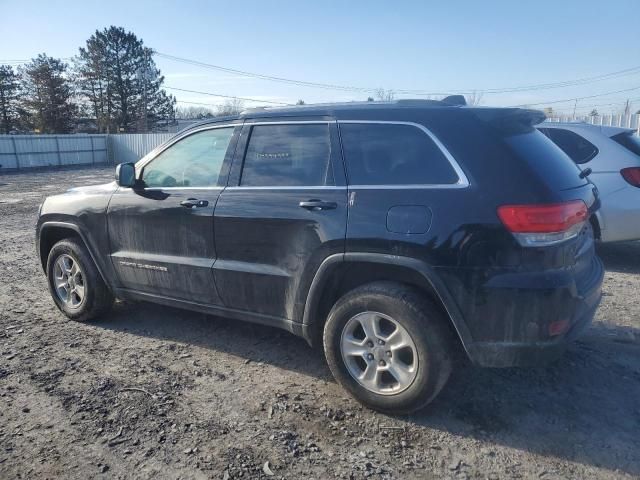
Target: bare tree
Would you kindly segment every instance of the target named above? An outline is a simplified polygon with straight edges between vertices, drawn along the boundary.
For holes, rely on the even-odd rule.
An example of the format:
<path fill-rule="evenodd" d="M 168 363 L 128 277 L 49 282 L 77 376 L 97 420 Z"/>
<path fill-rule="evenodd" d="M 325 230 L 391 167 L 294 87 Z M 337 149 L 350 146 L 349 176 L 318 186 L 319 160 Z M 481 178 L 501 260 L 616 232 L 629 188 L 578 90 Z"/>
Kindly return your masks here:
<path fill-rule="evenodd" d="M 390 101 L 394 100 L 395 96 L 393 90 L 385 90 L 384 88 L 380 88 L 375 91 L 375 96 L 377 101 Z"/>
<path fill-rule="evenodd" d="M 176 118 L 181 119 L 202 119 L 214 117 L 215 113 L 213 109 L 207 107 L 201 106 L 180 106 L 176 108 Z"/>
<path fill-rule="evenodd" d="M 244 110 L 244 104 L 242 100 L 236 98 L 228 100 L 223 104 L 217 107 L 217 116 L 223 116 L 236 115 Z"/>
<path fill-rule="evenodd" d="M 465 99 L 467 104 L 472 106 L 476 106 L 481 104 L 484 95 L 482 91 L 478 91 L 474 90 L 469 94 L 465 95 Z"/>

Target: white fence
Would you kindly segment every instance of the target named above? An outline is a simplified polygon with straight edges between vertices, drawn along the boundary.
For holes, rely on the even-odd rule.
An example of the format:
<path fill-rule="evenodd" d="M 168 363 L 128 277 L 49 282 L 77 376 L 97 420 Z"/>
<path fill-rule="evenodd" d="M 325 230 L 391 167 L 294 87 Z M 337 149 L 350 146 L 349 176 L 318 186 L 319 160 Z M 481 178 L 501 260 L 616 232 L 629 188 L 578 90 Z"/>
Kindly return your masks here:
<path fill-rule="evenodd" d="M 548 121 L 555 122 L 559 122 L 582 121 L 591 124 L 609 126 L 614 126 L 635 129 L 637 135 L 640 135 L 640 114 L 626 115 L 620 114 L 616 115 L 580 116 L 569 116 L 551 117 Z"/>
<path fill-rule="evenodd" d="M 111 164 L 126 162 L 134 162 L 174 135 L 170 133 L 159 133 L 155 134 L 77 135 L 0 135 L 0 172 L 42 167 L 56 167 L 76 165 Z"/>
<path fill-rule="evenodd" d="M 174 133 L 156 133 L 152 134 L 120 134 L 108 135 L 108 147 L 109 163 L 114 164 L 129 162 L 134 162 L 141 158 L 156 147 L 174 136 Z"/>
<path fill-rule="evenodd" d="M 56 166 L 100 164 L 107 162 L 107 142 L 106 135 L 0 135 L 0 171 L 7 170 L 18 170 L 25 168 Z"/>

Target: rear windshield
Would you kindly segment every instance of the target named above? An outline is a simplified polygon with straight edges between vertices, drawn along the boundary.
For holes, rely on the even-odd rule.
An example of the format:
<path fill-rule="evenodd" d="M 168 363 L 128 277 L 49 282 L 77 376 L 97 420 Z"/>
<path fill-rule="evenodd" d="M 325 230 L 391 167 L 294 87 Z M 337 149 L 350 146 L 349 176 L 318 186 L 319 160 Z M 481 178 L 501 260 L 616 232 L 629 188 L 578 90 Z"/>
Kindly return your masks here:
<path fill-rule="evenodd" d="M 625 133 L 618 134 L 612 137 L 611 138 L 619 144 L 635 154 L 640 156 L 640 137 L 639 137 L 631 132 L 623 132 Z"/>
<path fill-rule="evenodd" d="M 527 161 L 538 175 L 546 180 L 549 186 L 556 190 L 565 190 L 585 185 L 588 181 L 579 177 L 581 171 L 571 159 L 564 152 L 542 133 L 532 128 L 528 133 L 521 133 L 504 137 L 505 141 L 517 155 Z"/>
<path fill-rule="evenodd" d="M 549 138 L 565 152 L 575 163 L 580 164 L 586 163 L 593 159 L 598 153 L 598 148 L 581 136 L 569 130 L 558 128 L 539 128 L 539 130 Z"/>

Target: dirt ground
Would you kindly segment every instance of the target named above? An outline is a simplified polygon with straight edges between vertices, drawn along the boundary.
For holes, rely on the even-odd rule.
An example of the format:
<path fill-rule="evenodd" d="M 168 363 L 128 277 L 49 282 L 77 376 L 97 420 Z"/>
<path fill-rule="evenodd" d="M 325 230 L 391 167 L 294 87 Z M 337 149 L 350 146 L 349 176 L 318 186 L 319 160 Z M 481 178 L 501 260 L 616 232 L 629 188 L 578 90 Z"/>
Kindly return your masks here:
<path fill-rule="evenodd" d="M 391 417 L 361 407 L 334 382 L 319 350 L 310 349 L 303 340 L 275 329 L 147 304 L 117 304 L 112 313 L 98 324 L 70 323 L 53 305 L 34 248 L 34 229 L 38 207 L 44 197 L 77 185 L 112 181 L 112 168 L 103 168 L 0 175 L 0 441 L 0 478 L 216 478 L 356 479 L 503 478 L 579 479 L 640 478 L 640 242 L 599 247 L 607 269 L 603 303 L 590 330 L 554 366 L 532 369 L 479 369 L 468 367 L 458 370 L 439 398 L 425 410 L 411 416 Z"/>

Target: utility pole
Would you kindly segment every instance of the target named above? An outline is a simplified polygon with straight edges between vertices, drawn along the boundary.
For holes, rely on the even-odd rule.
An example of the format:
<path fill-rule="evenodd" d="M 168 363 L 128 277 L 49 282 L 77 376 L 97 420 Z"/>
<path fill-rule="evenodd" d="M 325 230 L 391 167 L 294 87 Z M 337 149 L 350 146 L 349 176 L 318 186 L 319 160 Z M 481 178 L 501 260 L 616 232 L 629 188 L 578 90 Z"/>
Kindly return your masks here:
<path fill-rule="evenodd" d="M 144 54 L 144 62 L 142 67 L 138 71 L 138 78 L 142 81 L 143 91 L 142 90 L 143 98 L 143 108 L 142 129 L 144 133 L 147 133 L 148 129 L 147 106 L 148 108 L 147 91 L 147 84 L 149 76 L 148 68 L 149 58 L 149 53 L 148 49 L 145 49 Z"/>
<path fill-rule="evenodd" d="M 573 117 L 574 121 L 576 117 L 576 113 L 577 103 L 578 99 L 576 98 L 574 104 Z"/>
<path fill-rule="evenodd" d="M 148 128 L 147 121 L 147 100 L 146 69 L 146 65 L 145 67 L 145 74 L 143 78 L 143 103 L 144 107 L 143 116 L 143 129 L 144 133 L 147 133 Z"/>

